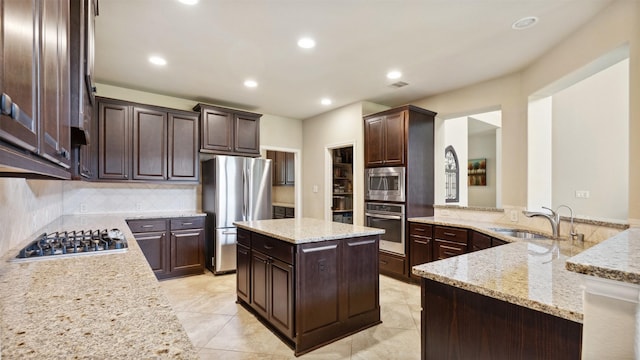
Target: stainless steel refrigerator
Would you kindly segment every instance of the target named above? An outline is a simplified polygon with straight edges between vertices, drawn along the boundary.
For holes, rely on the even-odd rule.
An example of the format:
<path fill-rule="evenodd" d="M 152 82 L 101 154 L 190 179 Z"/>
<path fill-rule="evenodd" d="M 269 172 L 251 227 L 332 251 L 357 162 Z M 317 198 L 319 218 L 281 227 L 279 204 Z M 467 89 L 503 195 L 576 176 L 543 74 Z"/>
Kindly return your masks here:
<path fill-rule="evenodd" d="M 236 241 L 237 231 L 232 222 L 268 219 L 272 219 L 271 185 L 272 187 L 271 160 L 230 156 L 217 156 L 202 163 L 202 209 L 207 214 L 206 221 L 206 236 L 205 245 L 206 265 L 215 275 L 236 270 Z"/>

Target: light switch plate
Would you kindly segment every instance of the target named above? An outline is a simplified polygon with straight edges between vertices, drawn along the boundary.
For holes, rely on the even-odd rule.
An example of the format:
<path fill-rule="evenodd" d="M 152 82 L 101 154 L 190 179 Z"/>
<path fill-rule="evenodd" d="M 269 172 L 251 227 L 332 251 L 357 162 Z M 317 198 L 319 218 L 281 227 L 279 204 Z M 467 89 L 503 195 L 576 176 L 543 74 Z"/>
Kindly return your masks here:
<path fill-rule="evenodd" d="M 514 210 L 511 210 L 510 215 L 510 220 L 513 222 L 517 222 L 518 220 L 518 211 Z"/>

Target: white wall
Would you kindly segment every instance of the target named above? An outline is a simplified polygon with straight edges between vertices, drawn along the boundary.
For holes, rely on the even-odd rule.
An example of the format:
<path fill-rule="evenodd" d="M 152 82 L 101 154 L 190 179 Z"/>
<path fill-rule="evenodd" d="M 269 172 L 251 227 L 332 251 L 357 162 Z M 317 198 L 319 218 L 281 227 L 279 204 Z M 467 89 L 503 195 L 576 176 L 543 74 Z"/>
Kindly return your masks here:
<path fill-rule="evenodd" d="M 496 130 L 489 132 L 469 136 L 468 145 L 468 155 L 469 159 L 486 158 L 486 186 L 468 186 L 468 206 L 485 207 L 496 207 L 496 189 L 497 175 L 496 168 L 497 161 L 496 152 Z"/>
<path fill-rule="evenodd" d="M 562 204 L 571 206 L 576 214 L 599 218 L 628 219 L 629 159 L 629 140 L 628 136 L 629 122 L 629 105 L 628 88 L 629 60 L 624 60 L 572 86 L 553 95 L 552 110 L 552 131 L 553 135 L 552 152 L 552 199 L 554 208 Z M 590 192 L 590 198 L 576 198 L 575 194 L 577 190 Z"/>
<path fill-rule="evenodd" d="M 459 202 L 444 202 L 443 197 L 438 201 L 441 203 L 451 205 L 468 206 L 468 183 L 467 179 L 468 175 L 467 167 L 468 161 L 468 121 L 466 116 L 464 117 L 455 118 L 445 120 L 444 125 L 444 149 L 449 146 L 452 146 L 456 152 L 459 164 Z M 445 186 L 444 177 L 444 167 L 439 167 L 435 172 L 437 177 L 441 178 L 439 186 Z"/>
<path fill-rule="evenodd" d="M 387 108 L 379 105 L 365 102 L 359 102 L 342 107 L 303 121 L 303 162 L 302 166 L 303 176 L 302 191 L 304 216 L 313 218 L 324 219 L 330 215 L 332 182 L 331 178 L 330 155 L 327 149 L 345 146 L 354 145 L 354 182 L 354 224 L 362 225 L 364 220 L 364 177 L 363 116 L 367 113 L 373 113 Z M 314 192 L 315 187 L 318 191 Z"/>
<path fill-rule="evenodd" d="M 552 203 L 552 166 L 552 101 L 552 97 L 545 97 L 545 98 L 534 100 L 529 103 L 528 110 L 528 185 L 528 208 L 532 210 L 537 210 L 543 207 L 550 207 Z"/>

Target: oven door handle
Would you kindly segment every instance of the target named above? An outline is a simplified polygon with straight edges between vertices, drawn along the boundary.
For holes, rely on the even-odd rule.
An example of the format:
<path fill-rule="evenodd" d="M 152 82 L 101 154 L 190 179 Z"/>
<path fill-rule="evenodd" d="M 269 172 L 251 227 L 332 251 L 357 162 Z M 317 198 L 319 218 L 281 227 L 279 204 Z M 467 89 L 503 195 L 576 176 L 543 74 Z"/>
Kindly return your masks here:
<path fill-rule="evenodd" d="M 379 218 L 395 220 L 402 220 L 404 216 L 400 215 L 385 215 L 381 214 L 365 213 L 365 216 L 367 216 L 375 218 Z"/>

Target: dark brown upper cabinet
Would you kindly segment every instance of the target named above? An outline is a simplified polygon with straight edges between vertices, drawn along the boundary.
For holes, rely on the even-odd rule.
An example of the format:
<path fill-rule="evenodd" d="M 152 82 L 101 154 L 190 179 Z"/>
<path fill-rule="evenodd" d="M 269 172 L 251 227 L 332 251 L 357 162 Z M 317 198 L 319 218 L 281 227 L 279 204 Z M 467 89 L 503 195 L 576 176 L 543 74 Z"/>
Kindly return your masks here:
<path fill-rule="evenodd" d="M 99 149 L 98 153 L 99 179 L 106 180 L 174 181 L 197 182 L 199 178 L 198 135 L 198 115 L 195 113 L 97 97 L 98 101 L 98 135 Z"/>
<path fill-rule="evenodd" d="M 0 23 L 0 166 L 5 176 L 70 178 L 70 137 L 69 114 L 70 98 L 69 73 L 69 1 L 57 0 L 46 1 L 42 0 L 24 1 L 6 0 L 1 2 Z"/>
<path fill-rule="evenodd" d="M 272 159 L 272 185 L 277 186 L 290 186 L 295 185 L 295 174 L 294 153 L 277 151 L 267 151 L 267 159 Z"/>
<path fill-rule="evenodd" d="M 200 112 L 201 129 L 201 142 L 200 151 L 219 154 L 247 156 L 259 156 L 260 144 L 260 139 L 259 135 L 261 114 L 247 112 L 203 104 L 197 104 L 193 110 Z"/>

